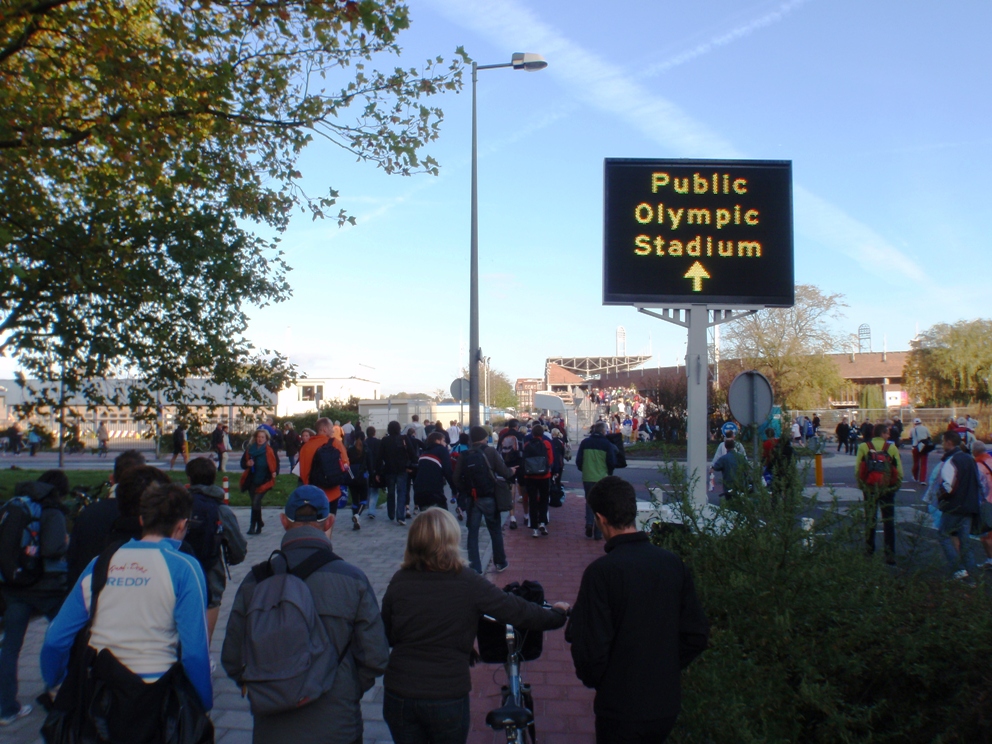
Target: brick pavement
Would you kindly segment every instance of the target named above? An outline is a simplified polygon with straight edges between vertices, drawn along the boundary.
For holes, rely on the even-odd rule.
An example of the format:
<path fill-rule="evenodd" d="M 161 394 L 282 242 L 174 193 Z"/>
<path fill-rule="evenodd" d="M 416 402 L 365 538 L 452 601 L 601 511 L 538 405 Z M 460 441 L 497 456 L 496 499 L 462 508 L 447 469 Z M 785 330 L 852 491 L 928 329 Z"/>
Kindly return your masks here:
<path fill-rule="evenodd" d="M 261 535 L 249 537 L 249 558 L 240 565 L 231 568 L 232 579 L 224 596 L 220 616 L 210 649 L 212 658 L 218 663 L 213 675 L 214 703 L 212 714 L 218 744 L 248 744 L 251 740 L 252 721 L 247 702 L 220 666 L 219 661 L 228 616 L 236 589 L 253 564 L 265 559 L 279 544 L 283 531 L 278 518 L 281 509 L 266 508 L 263 515 L 266 526 Z M 391 578 L 400 565 L 405 544 L 407 530 L 386 520 L 385 506 L 381 506 L 376 520 L 363 519 L 361 531 L 352 531 L 349 510 L 343 510 L 333 536 L 333 549 L 345 559 L 361 568 L 369 578 L 380 603 Z M 19 698 L 23 704 L 34 704 L 34 698 L 44 690 L 38 662 L 47 622 L 40 618 L 31 622 L 19 661 Z M 382 717 L 382 687 L 380 678 L 362 702 L 366 744 L 384 744 L 392 741 Z M 39 730 L 43 720 L 43 713 L 37 709 L 26 718 L 0 730 L 3 742 L 13 744 L 33 744 L 41 742 Z M 480 543 L 484 564 L 488 563 L 491 553 L 488 534 L 483 528 L 480 532 Z M 234 508 L 243 532 L 247 531 L 249 516 L 248 508 Z"/>
<path fill-rule="evenodd" d="M 488 575 L 501 587 L 512 581 L 537 580 L 544 586 L 547 602 L 564 601 L 574 605 L 583 571 L 591 561 L 603 554 L 603 542 L 590 540 L 584 536 L 585 502 L 580 489 L 568 489 L 564 505 L 550 512 L 549 536 L 534 539 L 530 529 L 505 530 L 504 535 L 510 567 L 504 573 Z M 522 678 L 532 685 L 538 740 L 545 744 L 583 744 L 594 741 L 593 691 L 584 687 L 575 675 L 568 644 L 565 643 L 563 630 L 545 632 L 543 651 L 540 659 L 522 664 Z M 473 724 L 468 744 L 489 744 L 494 741 L 493 732 L 485 726 L 486 712 L 500 706 L 500 686 L 506 682 L 502 666 L 481 664 L 472 669 L 471 719 Z"/>

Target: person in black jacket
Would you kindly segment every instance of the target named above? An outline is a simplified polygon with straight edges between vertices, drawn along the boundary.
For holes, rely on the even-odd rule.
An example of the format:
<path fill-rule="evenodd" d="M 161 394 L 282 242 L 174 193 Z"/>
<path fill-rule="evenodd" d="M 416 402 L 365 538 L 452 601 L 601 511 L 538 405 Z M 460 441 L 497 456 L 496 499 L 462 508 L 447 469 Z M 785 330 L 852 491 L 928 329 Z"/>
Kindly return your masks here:
<path fill-rule="evenodd" d="M 695 592 L 692 574 L 677 555 L 651 544 L 647 534 L 636 529 L 636 499 L 633 485 L 618 477 L 609 476 L 600 480 L 588 494 L 596 519 L 606 539 L 604 555 L 586 568 L 566 632 L 578 678 L 588 687 L 595 688 L 596 744 L 665 741 L 681 708 L 680 672 L 708 646 L 709 625 Z"/>
<path fill-rule="evenodd" d="M 154 467 L 143 464 L 126 469 L 115 488 L 115 497 L 98 501 L 85 508 L 76 520 L 66 553 L 67 569 L 67 586 L 72 587 L 88 564 L 111 544 L 141 538 L 142 530 L 139 518 L 140 498 L 145 489 L 154 484 L 166 484 L 171 481 L 164 472 Z"/>
<path fill-rule="evenodd" d="M 387 435 L 382 441 L 376 469 L 387 491 L 387 512 L 390 520 L 395 520 L 398 525 L 405 526 L 409 483 L 409 476 L 413 461 L 413 453 L 410 438 L 400 433 L 401 429 L 399 421 L 391 421 L 387 426 Z"/>
<path fill-rule="evenodd" d="M 354 479 L 349 485 L 349 492 L 352 504 L 352 512 L 353 530 L 360 530 L 360 515 L 368 505 L 369 499 L 369 452 L 366 448 L 366 437 L 359 427 L 352 432 L 353 442 L 347 451 L 349 462 Z"/>
<path fill-rule="evenodd" d="M 434 430 L 427 438 L 426 448 L 419 457 L 416 475 L 413 483 L 414 489 L 414 503 L 422 510 L 434 506 L 447 509 L 444 491 L 445 482 L 450 486 L 452 494 L 456 492 L 449 452 L 445 444 L 446 432 Z"/>
<path fill-rule="evenodd" d="M 379 470 L 382 440 L 377 437 L 375 427 L 369 426 L 366 430 L 365 446 L 368 471 L 368 479 L 370 495 L 368 501 L 368 509 L 367 514 L 369 519 L 375 519 L 379 499 L 382 489 L 382 480 Z"/>
<path fill-rule="evenodd" d="M 3 586 L 2 594 L 5 605 L 4 620 L 5 631 L 0 646 L 0 725 L 6 726 L 27 715 L 32 711 L 32 706 L 20 703 L 18 699 L 18 661 L 24 638 L 32 613 L 42 614 L 50 621 L 56 616 L 66 593 L 66 567 L 63 557 L 67 548 L 66 510 L 62 503 L 69 490 L 68 480 L 63 471 L 54 469 L 45 472 L 38 480 L 18 483 L 14 490 L 14 497 L 25 497 L 41 507 L 37 548 L 42 561 L 43 573 L 32 585 L 20 587 Z"/>

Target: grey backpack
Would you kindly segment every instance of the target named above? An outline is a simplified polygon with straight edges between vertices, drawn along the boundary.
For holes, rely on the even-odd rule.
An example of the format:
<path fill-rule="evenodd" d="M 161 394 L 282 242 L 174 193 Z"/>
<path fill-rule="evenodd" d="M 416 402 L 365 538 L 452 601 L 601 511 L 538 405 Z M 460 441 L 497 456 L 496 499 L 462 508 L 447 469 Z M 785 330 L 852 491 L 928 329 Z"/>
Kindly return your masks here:
<path fill-rule="evenodd" d="M 253 715 L 270 715 L 299 708 L 317 699 L 331 688 L 340 660 L 348 652 L 350 641 L 339 654 L 328 636 L 314 603 L 312 594 L 305 581 L 315 571 L 324 565 L 341 558 L 328 549 L 318 551 L 289 571 L 287 556 L 280 550 L 275 551 L 267 561 L 251 568 L 257 584 L 247 609 L 243 650 L 244 668 L 241 682 L 247 694 Z"/>

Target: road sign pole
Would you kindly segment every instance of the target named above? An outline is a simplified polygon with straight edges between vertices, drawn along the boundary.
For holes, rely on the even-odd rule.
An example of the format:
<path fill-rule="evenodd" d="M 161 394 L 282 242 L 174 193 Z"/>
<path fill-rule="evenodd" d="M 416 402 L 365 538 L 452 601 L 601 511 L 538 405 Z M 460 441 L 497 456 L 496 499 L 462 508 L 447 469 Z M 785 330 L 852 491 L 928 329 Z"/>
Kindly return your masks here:
<path fill-rule="evenodd" d="M 688 380 L 687 413 L 687 475 L 692 486 L 692 499 L 696 509 L 703 509 L 707 503 L 707 452 L 706 448 L 707 428 L 708 352 L 707 346 L 708 310 L 705 305 L 694 305 L 685 312 L 688 316 L 688 336 L 686 362 L 686 372 Z"/>

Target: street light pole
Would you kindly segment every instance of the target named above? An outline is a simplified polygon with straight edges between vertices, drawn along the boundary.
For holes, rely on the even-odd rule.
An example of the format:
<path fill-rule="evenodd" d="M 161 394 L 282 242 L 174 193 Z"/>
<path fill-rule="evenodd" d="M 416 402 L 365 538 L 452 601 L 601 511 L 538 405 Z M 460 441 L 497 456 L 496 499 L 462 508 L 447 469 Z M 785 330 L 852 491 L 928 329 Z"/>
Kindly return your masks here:
<path fill-rule="evenodd" d="M 540 70 L 547 66 L 547 62 L 539 55 L 530 53 L 514 53 L 510 63 L 505 63 L 479 66 L 474 60 L 472 64 L 472 121 L 471 144 L 471 206 L 470 297 L 469 380 L 470 426 L 480 425 L 479 405 L 480 397 L 479 365 L 482 360 L 479 335 L 478 236 L 478 197 L 477 174 L 478 159 L 477 136 L 477 70 L 504 68 L 511 67 L 516 70 L 535 71 Z"/>

